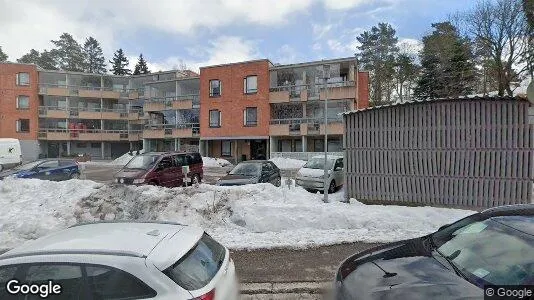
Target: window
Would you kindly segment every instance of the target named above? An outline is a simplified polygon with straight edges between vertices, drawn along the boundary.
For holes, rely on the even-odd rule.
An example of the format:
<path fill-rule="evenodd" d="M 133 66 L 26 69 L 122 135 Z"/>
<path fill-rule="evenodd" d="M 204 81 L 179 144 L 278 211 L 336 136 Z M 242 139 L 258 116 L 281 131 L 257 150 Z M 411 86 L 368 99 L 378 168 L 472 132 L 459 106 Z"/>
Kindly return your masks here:
<path fill-rule="evenodd" d="M 250 94 L 257 93 L 257 76 L 255 75 L 253 76 L 248 76 L 244 78 L 244 93 L 246 94 Z"/>
<path fill-rule="evenodd" d="M 79 148 L 85 148 L 87 147 L 87 143 L 83 142 L 78 142 L 77 144 L 76 142 L 76 147 Z"/>
<path fill-rule="evenodd" d="M 224 260 L 226 255 L 226 251 L 224 247 L 214 240 L 209 235 L 204 234 L 200 240 L 194 248 L 182 258 L 168 269 L 164 271 L 166 275 L 183 288 L 187 290 L 196 290 L 204 287 L 215 277 L 221 266 L 220 262 Z"/>
<path fill-rule="evenodd" d="M 339 168 L 341 168 L 342 170 L 343 166 L 343 159 L 340 159 L 336 160 L 336 162 L 334 166 L 334 169 Z"/>
<path fill-rule="evenodd" d="M 257 108 L 255 107 L 249 107 L 244 110 L 244 125 L 247 126 L 257 126 Z"/>
<path fill-rule="evenodd" d="M 85 266 L 88 282 L 88 289 L 92 294 L 92 299 L 106 299 L 110 300 L 115 299 L 142 299 L 156 297 L 156 292 L 139 279 L 128 273 L 117 269 L 105 266 Z"/>
<path fill-rule="evenodd" d="M 101 148 L 101 143 L 91 143 L 91 148 Z"/>
<path fill-rule="evenodd" d="M 262 166 L 262 173 L 267 173 L 271 174 L 274 170 L 270 164 L 268 163 L 264 163 Z"/>
<path fill-rule="evenodd" d="M 221 127 L 221 112 L 218 110 L 210 110 L 209 113 L 209 126 L 212 127 Z"/>
<path fill-rule="evenodd" d="M 25 96 L 21 95 L 17 97 L 17 109 L 29 109 L 29 96 Z"/>
<path fill-rule="evenodd" d="M 17 132 L 29 132 L 30 130 L 29 119 L 20 119 L 16 121 L 16 126 Z"/>
<path fill-rule="evenodd" d="M 18 73 L 16 79 L 16 83 L 17 85 L 26 86 L 30 84 L 30 78 L 29 73 Z"/>
<path fill-rule="evenodd" d="M 57 168 L 59 167 L 59 162 L 57 160 L 53 160 L 51 161 L 47 161 L 43 163 L 38 166 L 38 169 L 42 170 L 46 169 Z"/>
<path fill-rule="evenodd" d="M 0 267 L 0 299 L 9 299 L 11 295 L 7 292 L 6 287 L 7 282 L 15 278 L 15 275 L 17 270 L 17 266 L 15 265 L 13 266 L 6 266 Z"/>
<path fill-rule="evenodd" d="M 72 265 L 50 264 L 41 264 L 37 265 L 33 265 L 28 268 L 24 282 L 28 284 L 45 285 L 50 281 L 51 281 L 55 284 L 61 285 L 61 293 L 50 298 L 57 299 L 63 299 L 67 300 L 72 299 L 78 299 L 82 293 L 83 285 L 82 271 L 80 266 Z M 24 299 L 39 299 L 38 295 L 30 296 Z"/>
<path fill-rule="evenodd" d="M 176 155 L 178 156 L 174 156 L 175 161 L 175 165 L 179 167 L 188 165 L 187 162 L 186 156 L 184 155 Z"/>
<path fill-rule="evenodd" d="M 232 155 L 231 146 L 231 141 L 222 141 L 221 144 L 221 155 L 224 156 L 230 156 Z"/>
<path fill-rule="evenodd" d="M 211 80 L 209 81 L 210 93 L 210 97 L 219 97 L 222 93 L 222 85 L 220 80 Z"/>

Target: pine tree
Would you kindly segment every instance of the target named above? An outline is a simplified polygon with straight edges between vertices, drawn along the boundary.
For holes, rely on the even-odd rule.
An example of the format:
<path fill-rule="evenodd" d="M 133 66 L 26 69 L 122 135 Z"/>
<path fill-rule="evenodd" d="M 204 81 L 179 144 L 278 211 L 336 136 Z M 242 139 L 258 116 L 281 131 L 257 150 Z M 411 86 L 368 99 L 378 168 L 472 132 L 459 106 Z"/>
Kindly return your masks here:
<path fill-rule="evenodd" d="M 147 74 L 151 73 L 150 72 L 148 68 L 147 63 L 144 59 L 142 54 L 140 54 L 139 58 L 134 70 L 133 75 Z"/>
<path fill-rule="evenodd" d="M 2 62 L 7 61 L 8 57 L 8 55 L 4 53 L 1 46 L 0 47 L 0 62 Z"/>
<path fill-rule="evenodd" d="M 54 40 L 50 41 L 57 47 L 49 52 L 55 59 L 58 65 L 59 69 L 69 71 L 76 71 L 80 72 L 84 71 L 85 56 L 83 50 L 81 46 L 71 35 L 67 33 L 63 33 L 58 40 L 54 41 Z"/>
<path fill-rule="evenodd" d="M 21 58 L 17 59 L 17 62 L 22 63 L 35 64 L 46 70 L 58 70 L 57 64 L 54 57 L 49 51 L 45 50 L 41 53 L 35 49 L 31 49 L 29 53 L 23 55 Z"/>
<path fill-rule="evenodd" d="M 373 105 L 381 105 L 390 102 L 393 88 L 392 82 L 394 74 L 395 58 L 398 52 L 396 32 L 389 23 L 379 23 L 378 26 L 373 26 L 370 31 L 366 31 L 356 38 L 361 44 L 358 48 L 359 52 L 357 55 L 363 68 L 370 71 L 371 81 L 371 101 Z"/>
<path fill-rule="evenodd" d="M 86 72 L 93 73 L 102 74 L 106 72 L 106 68 L 105 59 L 102 50 L 98 41 L 92 37 L 86 39 L 83 47 L 84 57 L 85 57 L 84 70 Z"/>
<path fill-rule="evenodd" d="M 112 65 L 110 71 L 115 75 L 129 75 L 131 74 L 131 70 L 127 68 L 129 64 L 129 62 L 122 49 L 118 49 L 115 53 L 113 59 L 108 62 Z"/>
<path fill-rule="evenodd" d="M 474 59 L 469 41 L 460 37 L 456 28 L 449 22 L 431 24 L 435 31 L 423 38 L 423 42 L 424 46 L 420 56 L 422 72 L 417 85 L 414 91 L 414 95 L 418 98 L 422 99 L 427 98 L 433 98 L 456 97 L 472 93 L 475 82 L 475 69 L 473 63 Z"/>

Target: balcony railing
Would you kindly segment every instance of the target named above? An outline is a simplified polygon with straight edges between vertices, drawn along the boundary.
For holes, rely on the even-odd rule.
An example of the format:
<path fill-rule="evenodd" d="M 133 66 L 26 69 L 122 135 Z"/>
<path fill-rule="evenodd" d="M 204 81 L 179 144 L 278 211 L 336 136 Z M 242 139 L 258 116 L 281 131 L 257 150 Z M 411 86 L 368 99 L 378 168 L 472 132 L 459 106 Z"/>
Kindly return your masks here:
<path fill-rule="evenodd" d="M 154 130 L 163 129 L 175 129 L 200 128 L 200 124 L 198 123 L 180 123 L 178 124 L 147 124 L 145 125 L 145 129 L 150 129 Z"/>
<path fill-rule="evenodd" d="M 290 118 L 286 119 L 272 119 L 270 122 L 271 125 L 288 124 L 311 124 L 309 123 L 316 124 L 324 124 L 324 118 Z M 343 121 L 344 120 L 340 117 L 335 117 L 337 118 L 326 118 L 328 119 L 328 123 L 339 123 Z"/>
<path fill-rule="evenodd" d="M 195 103 L 199 103 L 199 94 L 192 94 L 188 95 L 183 95 L 164 97 L 149 97 L 151 98 L 146 101 L 149 102 L 169 102 L 173 101 L 192 100 L 194 104 Z"/>
<path fill-rule="evenodd" d="M 68 107 L 52 106 L 39 106 L 39 113 L 41 114 L 45 114 L 48 110 L 60 111 L 89 112 L 114 112 L 121 113 L 136 112 L 140 112 L 143 110 L 137 109 L 130 109 L 130 110 L 122 108 L 110 108 L 88 107 L 72 107 L 66 108 Z"/>
<path fill-rule="evenodd" d="M 325 87 L 323 83 L 312 84 L 304 85 L 288 85 L 282 86 L 270 87 L 270 92 L 288 91 L 292 94 L 301 93 L 299 92 L 303 90 L 307 90 L 308 94 L 313 93 L 318 93 L 320 89 Z M 343 87 L 347 87 L 356 85 L 354 81 L 342 81 L 338 82 L 331 82 L 327 84 L 328 88 Z"/>

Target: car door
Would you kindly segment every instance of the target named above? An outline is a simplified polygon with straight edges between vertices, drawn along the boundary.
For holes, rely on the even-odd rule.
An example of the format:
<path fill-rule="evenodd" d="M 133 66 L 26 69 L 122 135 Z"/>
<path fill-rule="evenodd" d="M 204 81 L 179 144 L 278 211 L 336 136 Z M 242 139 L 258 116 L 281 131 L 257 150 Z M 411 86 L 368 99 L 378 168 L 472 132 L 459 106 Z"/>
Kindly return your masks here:
<path fill-rule="evenodd" d="M 78 166 L 74 161 L 66 160 L 60 160 L 59 162 L 59 166 L 56 180 L 67 180 L 71 178 L 71 174 L 78 173 L 79 173 Z"/>
<path fill-rule="evenodd" d="M 66 300 L 75 299 L 88 299 L 84 283 L 83 273 L 81 268 L 78 264 L 56 263 L 36 263 L 23 265 L 18 271 L 24 279 L 22 282 L 31 285 L 46 285 L 50 283 L 61 285 L 61 293 L 56 295 L 49 295 L 50 299 Z M 27 300 L 42 299 L 39 295 L 28 295 L 23 299 Z"/>
<path fill-rule="evenodd" d="M 160 161 L 157 166 L 156 172 L 158 176 L 159 181 L 161 186 L 172 187 L 175 183 L 175 178 L 176 176 L 173 171 L 174 162 L 172 160 L 171 156 L 166 156 L 168 157 L 163 157 Z"/>
<path fill-rule="evenodd" d="M 60 174 L 59 165 L 59 161 L 57 160 L 49 160 L 42 163 L 36 167 L 34 171 L 37 172 L 32 176 L 30 177 L 35 178 L 46 180 L 49 180 L 54 181 L 59 179 L 59 172 Z"/>
<path fill-rule="evenodd" d="M 275 184 L 275 180 L 274 171 L 271 165 L 267 162 L 266 162 L 262 164 L 262 176 L 263 182 Z"/>
<path fill-rule="evenodd" d="M 182 171 L 182 167 L 188 165 L 187 162 L 187 157 L 184 155 L 175 155 L 173 157 L 176 169 L 175 170 L 177 183 L 177 186 L 183 186 L 183 184 L 185 180 L 184 175 Z M 186 176 L 190 176 L 189 174 Z"/>

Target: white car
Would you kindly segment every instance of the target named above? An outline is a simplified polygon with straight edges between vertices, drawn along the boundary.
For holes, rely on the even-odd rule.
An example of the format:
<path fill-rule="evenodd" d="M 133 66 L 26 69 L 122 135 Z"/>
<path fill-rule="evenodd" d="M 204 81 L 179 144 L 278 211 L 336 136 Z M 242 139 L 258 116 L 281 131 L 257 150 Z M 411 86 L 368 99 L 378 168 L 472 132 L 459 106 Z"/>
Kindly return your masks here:
<path fill-rule="evenodd" d="M 106 222 L 78 225 L 30 242 L 0 255 L 0 299 L 37 299 L 44 294 L 52 299 L 104 300 L 109 299 L 147 299 L 170 300 L 185 299 L 217 300 L 238 299 L 238 288 L 234 264 L 227 249 L 209 236 L 202 229 L 173 223 L 151 223 Z"/>
<path fill-rule="evenodd" d="M 296 178 L 296 185 L 301 186 L 309 191 L 324 191 L 324 156 L 314 156 L 298 171 Z M 344 181 L 343 166 L 343 157 L 330 155 L 327 158 L 327 163 L 328 177 L 326 181 L 328 188 L 328 193 L 334 193 L 338 188 L 342 186 Z"/>

